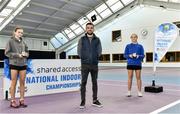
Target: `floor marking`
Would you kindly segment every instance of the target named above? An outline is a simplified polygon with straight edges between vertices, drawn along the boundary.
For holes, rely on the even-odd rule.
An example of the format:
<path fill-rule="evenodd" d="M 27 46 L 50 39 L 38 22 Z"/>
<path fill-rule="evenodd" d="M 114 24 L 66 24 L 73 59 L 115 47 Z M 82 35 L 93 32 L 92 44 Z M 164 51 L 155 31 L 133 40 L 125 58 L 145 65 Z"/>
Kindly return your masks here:
<path fill-rule="evenodd" d="M 178 100 L 174 102 L 167 105 L 156 110 L 150 113 L 151 114 L 158 114 L 158 113 L 163 111 L 171 107 L 175 106 L 175 105 L 180 103 L 180 100 Z"/>

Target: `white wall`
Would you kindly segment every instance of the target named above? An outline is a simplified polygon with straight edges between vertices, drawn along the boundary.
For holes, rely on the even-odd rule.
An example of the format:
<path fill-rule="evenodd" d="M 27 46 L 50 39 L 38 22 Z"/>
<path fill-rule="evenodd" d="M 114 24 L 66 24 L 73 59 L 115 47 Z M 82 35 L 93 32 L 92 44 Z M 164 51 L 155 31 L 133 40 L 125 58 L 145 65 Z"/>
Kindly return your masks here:
<path fill-rule="evenodd" d="M 138 7 L 131 11 L 120 17 L 119 17 L 111 22 L 110 24 L 106 25 L 100 29 L 98 30 L 96 30 L 96 35 L 101 39 L 103 50 L 103 54 L 107 54 L 122 53 L 124 52 L 124 47 L 125 49 L 126 44 L 130 43 L 130 36 L 133 32 L 134 33 L 138 34 L 139 38 L 139 43 L 143 45 L 145 50 L 145 52 L 152 52 L 153 48 L 153 43 L 155 34 L 155 30 L 159 24 L 167 22 L 171 22 L 180 21 L 180 11 L 174 10 L 170 10 L 164 11 L 163 9 L 154 7 L 146 7 L 142 8 Z M 112 31 L 114 31 L 115 30 L 121 30 L 122 38 L 122 42 L 112 42 Z M 179 45 L 180 41 L 180 37 L 179 35 L 177 39 L 169 50 L 170 51 L 175 51 L 180 50 L 180 46 Z M 142 38 L 141 33 L 142 29 L 146 29 L 148 30 L 148 34 L 146 38 Z M 105 63 L 99 64 L 101 65 L 124 65 L 126 64 Z M 75 49 L 70 52 L 68 52 L 68 55 L 77 55 L 76 49 Z M 150 65 L 147 63 L 145 63 L 145 65 Z M 153 63 L 149 64 L 152 65 L 152 64 Z"/>
<path fill-rule="evenodd" d="M 156 27 L 160 24 L 165 22 L 169 22 L 180 21 L 180 10 L 179 12 L 175 11 L 163 11 L 162 9 L 156 8 L 152 8 L 147 7 L 143 8 L 137 8 L 127 14 L 112 22 L 112 24 L 98 30 L 97 35 L 98 36 L 102 39 L 101 40 L 103 47 L 103 53 L 115 53 L 120 52 L 118 53 L 123 53 L 125 46 L 128 43 L 130 43 L 130 36 L 133 32 L 134 33 L 138 34 L 139 38 L 139 43 L 140 43 L 144 46 L 145 50 L 145 52 L 149 52 L 150 50 L 152 53 L 153 48 L 154 34 Z M 122 33 L 122 42 L 116 43 L 118 42 L 113 43 L 111 37 L 112 39 L 112 31 L 114 30 L 118 30 L 120 29 Z M 180 37 L 178 37 L 176 41 L 171 48 L 170 51 L 179 50 L 180 50 L 180 46 L 177 45 L 180 43 Z M 147 39 L 142 38 L 141 33 L 142 29 L 146 29 L 148 30 L 148 34 L 146 38 Z"/>
<path fill-rule="evenodd" d="M 29 50 L 33 50 L 44 51 L 50 51 L 54 50 L 54 48 L 51 44 L 48 39 L 42 39 L 28 38 L 24 38 L 24 40 L 28 46 Z M 8 41 L 10 37 L 11 36 L 0 36 L 0 49 L 4 49 L 6 45 L 6 44 Z M 43 43 L 45 41 L 47 41 L 47 46 L 44 46 Z"/>

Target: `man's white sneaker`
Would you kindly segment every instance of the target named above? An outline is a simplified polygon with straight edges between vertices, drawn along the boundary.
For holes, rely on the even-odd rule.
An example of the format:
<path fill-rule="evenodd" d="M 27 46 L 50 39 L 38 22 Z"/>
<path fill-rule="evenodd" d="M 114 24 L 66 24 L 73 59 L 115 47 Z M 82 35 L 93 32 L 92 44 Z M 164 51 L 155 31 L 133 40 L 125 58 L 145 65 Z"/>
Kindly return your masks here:
<path fill-rule="evenodd" d="M 81 101 L 81 103 L 79 107 L 80 109 L 84 109 L 85 107 L 85 101 Z"/>

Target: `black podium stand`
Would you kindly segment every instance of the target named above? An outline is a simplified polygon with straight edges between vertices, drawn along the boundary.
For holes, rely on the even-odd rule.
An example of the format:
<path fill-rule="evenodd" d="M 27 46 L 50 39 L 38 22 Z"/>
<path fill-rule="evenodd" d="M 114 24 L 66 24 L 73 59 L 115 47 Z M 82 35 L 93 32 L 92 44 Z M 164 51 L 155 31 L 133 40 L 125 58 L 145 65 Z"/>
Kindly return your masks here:
<path fill-rule="evenodd" d="M 154 81 L 153 79 L 152 84 L 151 86 L 145 86 L 144 89 L 145 92 L 149 92 L 156 93 L 163 92 L 163 88 L 164 87 L 155 85 L 155 79 Z"/>

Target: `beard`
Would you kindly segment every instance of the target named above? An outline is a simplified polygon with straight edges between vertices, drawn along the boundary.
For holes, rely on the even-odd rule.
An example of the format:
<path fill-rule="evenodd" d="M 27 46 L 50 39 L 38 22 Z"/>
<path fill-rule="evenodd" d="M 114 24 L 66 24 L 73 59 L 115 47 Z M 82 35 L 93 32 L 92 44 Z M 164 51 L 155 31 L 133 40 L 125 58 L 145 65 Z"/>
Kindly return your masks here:
<path fill-rule="evenodd" d="M 87 32 L 88 35 L 93 35 L 93 32 Z"/>

